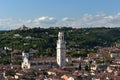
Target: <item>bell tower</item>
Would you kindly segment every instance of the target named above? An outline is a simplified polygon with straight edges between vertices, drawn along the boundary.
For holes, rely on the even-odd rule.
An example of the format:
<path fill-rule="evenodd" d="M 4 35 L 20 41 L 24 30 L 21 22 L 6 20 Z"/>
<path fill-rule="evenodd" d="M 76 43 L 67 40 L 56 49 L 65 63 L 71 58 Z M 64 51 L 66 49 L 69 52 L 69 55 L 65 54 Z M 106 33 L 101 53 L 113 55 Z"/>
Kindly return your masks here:
<path fill-rule="evenodd" d="M 66 65 L 66 47 L 64 39 L 64 33 L 63 32 L 59 32 L 58 35 L 57 46 L 56 50 L 57 48 L 57 63 L 59 67 L 62 67 Z"/>

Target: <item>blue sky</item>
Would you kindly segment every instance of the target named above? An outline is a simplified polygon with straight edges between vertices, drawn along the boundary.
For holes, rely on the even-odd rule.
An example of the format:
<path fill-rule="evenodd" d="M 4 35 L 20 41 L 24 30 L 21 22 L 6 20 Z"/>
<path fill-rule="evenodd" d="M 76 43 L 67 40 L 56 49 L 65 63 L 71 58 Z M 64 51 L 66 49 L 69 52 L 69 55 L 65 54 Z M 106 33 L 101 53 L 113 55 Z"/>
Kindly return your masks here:
<path fill-rule="evenodd" d="M 77 28 L 84 27 L 99 27 L 103 26 L 110 27 L 119 27 L 120 25 L 119 20 L 120 22 L 120 4 L 119 6 L 120 0 L 0 0 L 0 30 L 5 29 L 15 29 L 19 27 L 24 24 L 29 27 L 41 27 L 60 26 L 66 26 L 79 27 Z"/>

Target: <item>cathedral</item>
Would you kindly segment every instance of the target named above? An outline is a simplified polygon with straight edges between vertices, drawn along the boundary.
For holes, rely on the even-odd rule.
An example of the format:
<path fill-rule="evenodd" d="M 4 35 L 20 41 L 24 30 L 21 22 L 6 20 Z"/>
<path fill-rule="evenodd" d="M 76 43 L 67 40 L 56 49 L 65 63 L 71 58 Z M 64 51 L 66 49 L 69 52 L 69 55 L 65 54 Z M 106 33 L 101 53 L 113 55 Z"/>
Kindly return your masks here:
<path fill-rule="evenodd" d="M 47 68 L 58 67 L 62 67 L 66 66 L 66 46 L 64 38 L 64 33 L 63 32 L 59 32 L 58 35 L 57 45 L 56 50 L 56 54 L 57 52 L 56 58 L 52 58 L 54 57 L 50 58 L 49 57 L 47 58 L 30 58 L 29 54 L 30 56 L 29 52 L 23 52 L 22 55 L 23 63 L 22 61 L 21 67 L 24 71 L 24 69 L 37 68 L 35 67 L 42 68 Z"/>

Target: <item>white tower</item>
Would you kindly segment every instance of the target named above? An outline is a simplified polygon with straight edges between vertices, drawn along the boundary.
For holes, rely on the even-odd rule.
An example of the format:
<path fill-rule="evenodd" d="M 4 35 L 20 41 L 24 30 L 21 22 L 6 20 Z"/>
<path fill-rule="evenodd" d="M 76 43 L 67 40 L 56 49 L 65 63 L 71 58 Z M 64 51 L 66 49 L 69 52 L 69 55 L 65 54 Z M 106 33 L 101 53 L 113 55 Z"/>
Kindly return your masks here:
<path fill-rule="evenodd" d="M 59 32 L 58 34 L 57 47 L 57 63 L 59 67 L 62 67 L 66 65 L 66 61 L 65 63 L 66 59 L 66 47 L 64 39 L 64 33 L 63 32 Z"/>
<path fill-rule="evenodd" d="M 28 69 L 30 69 L 30 63 L 28 59 L 29 57 L 29 53 L 23 52 L 22 53 L 23 61 L 21 66 L 23 70 Z"/>

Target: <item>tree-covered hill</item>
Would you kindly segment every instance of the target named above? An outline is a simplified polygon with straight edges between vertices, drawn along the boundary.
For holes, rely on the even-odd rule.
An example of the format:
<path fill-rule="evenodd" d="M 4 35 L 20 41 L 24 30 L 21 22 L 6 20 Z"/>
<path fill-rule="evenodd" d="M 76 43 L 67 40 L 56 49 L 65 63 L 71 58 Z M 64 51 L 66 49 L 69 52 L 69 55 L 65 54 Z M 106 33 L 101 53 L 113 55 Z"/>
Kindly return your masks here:
<path fill-rule="evenodd" d="M 66 44 L 67 46 L 67 50 L 68 52 L 72 52 L 79 51 L 85 49 L 93 49 L 97 46 L 111 46 L 115 44 L 120 42 L 120 28 L 103 28 L 105 27 L 99 28 L 82 28 L 78 29 L 69 27 L 64 27 L 60 28 L 46 28 L 48 29 L 42 28 L 36 28 L 25 30 L 16 30 L 4 31 L 0 31 L 0 47 L 5 47 L 5 46 L 9 47 L 13 49 L 18 49 L 23 50 L 32 48 L 35 49 L 39 50 L 39 51 L 42 55 L 53 56 L 55 55 L 56 51 L 56 46 L 57 36 L 59 31 L 63 31 L 65 35 Z"/>

